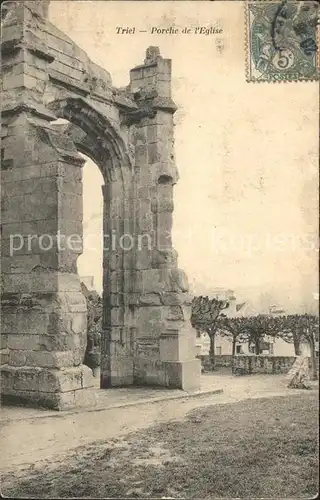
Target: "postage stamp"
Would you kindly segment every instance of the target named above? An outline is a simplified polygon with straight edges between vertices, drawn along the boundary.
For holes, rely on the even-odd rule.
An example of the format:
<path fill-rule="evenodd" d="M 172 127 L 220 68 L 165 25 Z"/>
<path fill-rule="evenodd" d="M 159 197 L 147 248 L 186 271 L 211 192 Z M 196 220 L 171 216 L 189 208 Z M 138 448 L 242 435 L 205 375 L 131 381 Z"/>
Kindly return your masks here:
<path fill-rule="evenodd" d="M 319 15 L 320 9 L 318 1 L 312 0 L 299 1 L 295 0 L 248 0 L 246 6 L 247 40 L 247 62 L 246 66 L 247 74 L 247 81 L 252 82 L 267 81 L 271 82 L 278 81 L 294 81 L 319 80 Z"/>

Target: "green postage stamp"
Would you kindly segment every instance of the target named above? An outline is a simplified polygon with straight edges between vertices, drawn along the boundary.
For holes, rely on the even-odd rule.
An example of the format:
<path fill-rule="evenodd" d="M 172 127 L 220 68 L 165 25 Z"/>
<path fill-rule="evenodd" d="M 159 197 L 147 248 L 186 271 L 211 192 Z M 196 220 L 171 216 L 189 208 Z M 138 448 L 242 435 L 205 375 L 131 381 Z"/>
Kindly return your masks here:
<path fill-rule="evenodd" d="M 247 82 L 276 81 L 288 81 L 319 80 L 319 1 L 311 0 L 298 1 L 294 0 L 247 0 L 246 9 L 247 39 Z"/>

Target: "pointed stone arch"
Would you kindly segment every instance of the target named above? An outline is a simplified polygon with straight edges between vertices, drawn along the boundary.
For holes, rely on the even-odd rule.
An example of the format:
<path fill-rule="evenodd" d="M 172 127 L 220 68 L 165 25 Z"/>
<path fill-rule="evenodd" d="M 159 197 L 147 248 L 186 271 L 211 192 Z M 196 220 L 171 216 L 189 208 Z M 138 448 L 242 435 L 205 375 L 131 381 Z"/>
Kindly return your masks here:
<path fill-rule="evenodd" d="M 102 387 L 108 387 L 117 382 L 111 380 L 112 348 L 113 337 L 118 342 L 120 329 L 122 342 L 127 342 L 130 325 L 128 317 L 132 320 L 132 315 L 129 308 L 129 292 L 134 291 L 135 249 L 127 253 L 118 243 L 125 234 L 135 238 L 134 197 L 132 173 L 132 160 L 129 155 L 128 148 L 121 136 L 120 127 L 103 114 L 87 99 L 80 97 L 71 97 L 53 101 L 46 106 L 59 118 L 67 119 L 69 123 L 65 125 L 57 125 L 57 129 L 63 127 L 63 134 L 69 137 L 79 152 L 83 153 L 93 160 L 100 170 L 105 183 L 102 189 L 104 207 L 103 212 L 103 239 L 104 243 L 103 262 L 103 329 L 101 342 L 102 346 L 102 360 L 101 383 Z M 131 370 L 122 370 L 124 375 L 119 376 L 119 367 L 117 376 L 121 385 L 133 383 L 133 370 L 131 365 Z M 130 269 L 130 273 L 125 272 L 125 268 Z M 109 242 L 115 242 L 115 246 Z"/>
<path fill-rule="evenodd" d="M 131 163 L 128 149 L 122 137 L 116 122 L 112 123 L 110 119 L 95 108 L 94 104 L 87 99 L 80 97 L 71 97 L 52 101 L 46 106 L 59 118 L 63 118 L 69 121 L 70 125 L 63 131 L 70 136 L 78 149 L 88 156 L 98 165 L 105 180 L 111 180 L 115 173 L 116 167 L 122 171 L 127 168 L 131 170 L 130 165 Z M 122 172 L 121 178 L 125 181 L 125 176 Z"/>

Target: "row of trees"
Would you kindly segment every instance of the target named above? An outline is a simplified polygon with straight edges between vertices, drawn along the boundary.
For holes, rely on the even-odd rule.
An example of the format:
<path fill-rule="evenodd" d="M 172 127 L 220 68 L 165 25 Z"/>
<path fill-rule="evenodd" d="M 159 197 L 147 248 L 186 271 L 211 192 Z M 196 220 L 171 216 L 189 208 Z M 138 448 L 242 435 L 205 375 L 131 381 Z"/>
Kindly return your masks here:
<path fill-rule="evenodd" d="M 256 316 L 238 317 L 229 317 L 225 315 L 223 311 L 230 307 L 227 301 L 200 296 L 193 299 L 191 321 L 193 327 L 199 331 L 206 332 L 210 339 L 210 349 L 209 353 L 212 369 L 214 369 L 215 363 L 215 339 L 217 331 L 221 335 L 229 337 L 232 341 L 232 355 L 235 355 L 236 344 L 245 342 L 255 346 L 255 354 L 261 354 L 261 344 L 265 337 L 268 336 L 281 338 L 289 343 L 293 343 L 296 357 L 301 354 L 300 347 L 302 342 L 307 342 L 310 348 L 312 368 L 312 378 L 317 379 L 315 341 L 319 334 L 319 318 L 314 315 L 307 314 L 297 315 L 299 314 L 289 315 L 273 316 L 261 314 Z"/>

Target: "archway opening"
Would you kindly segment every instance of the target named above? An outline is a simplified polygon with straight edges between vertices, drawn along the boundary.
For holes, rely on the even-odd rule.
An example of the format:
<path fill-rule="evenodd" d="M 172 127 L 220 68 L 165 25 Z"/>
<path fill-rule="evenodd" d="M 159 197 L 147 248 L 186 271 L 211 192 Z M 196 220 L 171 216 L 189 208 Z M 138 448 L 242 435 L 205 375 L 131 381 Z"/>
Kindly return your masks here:
<path fill-rule="evenodd" d="M 51 123 L 56 129 L 58 134 L 63 134 L 65 139 L 62 145 L 67 153 L 66 159 L 70 151 L 72 159 L 77 157 L 76 151 L 87 161 L 81 166 L 78 161 L 75 168 L 80 167 L 83 181 L 83 192 L 81 206 L 83 237 L 83 254 L 78 251 L 76 271 L 80 279 L 93 276 L 92 284 L 100 295 L 100 307 L 102 319 L 100 323 L 100 348 L 95 350 L 95 355 L 91 363 L 86 358 L 82 362 L 91 368 L 101 366 L 100 387 L 107 388 L 116 385 L 132 384 L 133 376 L 133 363 L 134 307 L 129 302 L 129 293 L 135 286 L 136 281 L 135 262 L 135 249 L 122 248 L 123 234 L 133 235 L 135 231 L 135 212 L 132 192 L 132 155 L 128 154 L 127 146 L 117 126 L 82 99 L 68 98 L 51 102 L 48 106 L 59 119 Z M 100 231 L 92 227 L 96 218 Z M 75 170 L 75 176 L 79 187 L 80 177 Z M 102 197 L 103 206 L 97 207 Z M 82 294 L 87 293 L 82 285 Z M 96 187 L 92 193 L 92 185 Z M 120 358 L 127 362 L 119 362 Z"/>
<path fill-rule="evenodd" d="M 96 387 L 100 386 L 101 345 L 102 333 L 103 300 L 102 302 L 103 288 L 103 205 L 102 187 L 104 184 L 104 180 L 99 168 L 92 160 L 85 155 L 80 153 L 82 157 L 86 160 L 82 170 L 83 224 L 83 253 L 77 258 L 77 270 L 80 278 L 82 291 L 86 298 L 87 304 L 87 345 L 84 359 L 84 363 L 91 368 L 96 381 Z"/>
<path fill-rule="evenodd" d="M 77 192 L 81 194 L 82 202 L 81 216 L 82 220 L 81 229 L 81 234 L 77 235 L 82 241 L 82 253 L 77 257 L 75 270 L 79 277 L 82 292 L 86 300 L 87 310 L 86 350 L 84 354 L 83 363 L 92 369 L 93 374 L 96 378 L 96 386 L 99 386 L 101 357 L 102 321 L 104 304 L 102 299 L 103 293 L 103 243 L 104 239 L 103 226 L 103 215 L 104 207 L 102 190 L 105 183 L 101 170 L 92 158 L 85 154 L 86 150 L 81 144 L 73 141 L 78 153 L 85 161 L 81 169 L 81 190 Z M 75 129 L 71 121 L 64 118 L 60 118 L 50 123 L 60 132 L 70 136 Z"/>
<path fill-rule="evenodd" d="M 82 181 L 83 191 L 83 253 L 78 257 L 77 264 L 77 270 L 82 282 L 84 282 L 89 289 L 94 289 L 101 297 L 103 290 L 103 278 L 102 268 L 103 256 L 103 199 L 101 187 L 104 185 L 104 179 L 97 165 L 89 158 L 81 153 L 81 155 L 86 161 L 83 167 L 83 177 Z"/>

